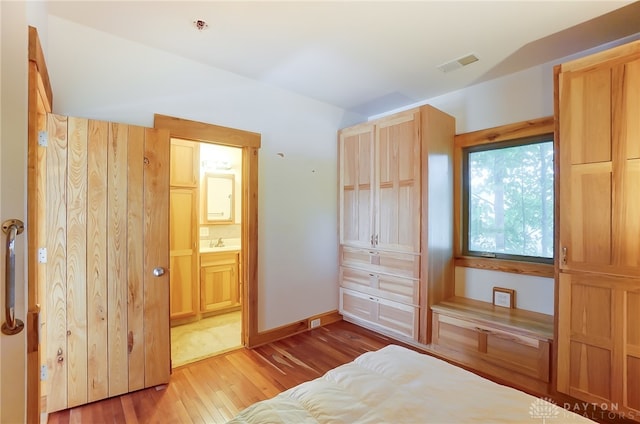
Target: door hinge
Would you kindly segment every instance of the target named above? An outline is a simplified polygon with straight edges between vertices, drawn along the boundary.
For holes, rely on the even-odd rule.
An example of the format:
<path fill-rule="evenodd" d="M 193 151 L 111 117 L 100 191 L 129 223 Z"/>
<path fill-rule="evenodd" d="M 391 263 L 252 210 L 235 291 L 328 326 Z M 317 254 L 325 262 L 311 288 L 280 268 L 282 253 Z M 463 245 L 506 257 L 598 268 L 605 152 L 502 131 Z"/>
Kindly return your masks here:
<path fill-rule="evenodd" d="M 47 248 L 38 248 L 38 262 L 41 263 L 47 263 Z"/>
<path fill-rule="evenodd" d="M 42 147 L 47 147 L 48 145 L 48 132 L 46 131 L 39 131 L 38 134 L 38 145 Z"/>

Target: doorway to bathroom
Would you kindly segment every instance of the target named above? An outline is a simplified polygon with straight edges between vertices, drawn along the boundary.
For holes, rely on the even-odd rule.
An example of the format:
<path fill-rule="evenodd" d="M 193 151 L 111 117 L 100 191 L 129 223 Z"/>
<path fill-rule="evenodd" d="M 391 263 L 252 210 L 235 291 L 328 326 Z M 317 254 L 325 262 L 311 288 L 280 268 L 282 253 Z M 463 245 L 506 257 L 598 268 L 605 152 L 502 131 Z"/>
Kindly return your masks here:
<path fill-rule="evenodd" d="M 243 274 L 241 270 L 242 245 L 242 157 L 242 148 L 173 138 L 171 142 L 170 195 L 170 303 L 172 368 L 177 367 L 242 347 L 242 300 Z"/>

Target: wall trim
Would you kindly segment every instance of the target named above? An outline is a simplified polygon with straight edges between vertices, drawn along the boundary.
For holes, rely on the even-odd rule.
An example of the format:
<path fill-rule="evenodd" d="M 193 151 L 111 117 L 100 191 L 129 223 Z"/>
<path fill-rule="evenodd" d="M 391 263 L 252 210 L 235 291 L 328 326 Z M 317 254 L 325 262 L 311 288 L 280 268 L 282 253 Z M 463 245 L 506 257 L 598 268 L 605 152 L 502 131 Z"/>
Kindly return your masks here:
<path fill-rule="evenodd" d="M 318 328 L 335 322 L 342 321 L 342 315 L 339 314 L 337 310 L 327 312 L 309 317 L 277 328 L 260 332 L 249 337 L 246 347 L 253 348 L 285 338 L 300 333 L 311 330 L 311 320 L 320 319 L 320 325 L 314 328 Z"/>

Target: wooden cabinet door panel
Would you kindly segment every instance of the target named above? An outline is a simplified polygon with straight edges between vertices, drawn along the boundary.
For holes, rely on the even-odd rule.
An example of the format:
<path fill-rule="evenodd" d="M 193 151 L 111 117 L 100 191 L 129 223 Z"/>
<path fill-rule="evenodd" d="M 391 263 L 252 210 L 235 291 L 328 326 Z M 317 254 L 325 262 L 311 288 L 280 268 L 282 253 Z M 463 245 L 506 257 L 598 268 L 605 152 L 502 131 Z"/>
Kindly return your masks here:
<path fill-rule="evenodd" d="M 196 315 L 197 311 L 197 294 L 194 289 L 195 276 L 193 273 L 193 267 L 191 255 L 181 255 L 179 256 L 171 256 L 170 261 L 170 315 L 171 319 L 190 317 Z"/>
<path fill-rule="evenodd" d="M 211 312 L 232 309 L 240 306 L 240 292 L 238 252 L 219 252 L 217 253 L 209 253 L 201 255 L 200 286 L 200 312 Z"/>
<path fill-rule="evenodd" d="M 613 262 L 615 266 L 620 267 L 623 272 L 634 275 L 636 270 L 640 269 L 640 197 L 639 193 L 640 171 L 640 159 L 627 159 L 624 163 L 624 170 L 621 176 L 620 187 L 621 185 L 620 195 L 616 197 L 617 207 L 615 209 L 618 213 L 614 216 L 613 227 L 613 233 L 617 235 L 613 240 Z"/>
<path fill-rule="evenodd" d="M 199 145 L 198 143 L 185 140 L 173 139 L 171 141 L 170 176 L 170 185 L 184 187 L 197 187 L 199 180 Z"/>
<path fill-rule="evenodd" d="M 170 286 L 171 296 L 170 307 L 172 319 L 196 316 L 198 309 L 197 260 L 196 248 L 197 244 L 196 240 L 198 227 L 196 202 L 197 188 L 174 188 L 170 189 L 170 255 L 171 259 Z"/>
<path fill-rule="evenodd" d="M 562 75 L 560 99 L 560 128 L 563 146 L 569 146 L 568 163 L 573 164 L 595 163 L 611 161 L 612 157 L 611 148 L 611 67 L 604 67 L 599 69 L 566 73 Z"/>
<path fill-rule="evenodd" d="M 340 214 L 339 219 L 340 231 L 340 243 L 348 245 L 371 247 L 373 239 L 374 170 L 373 166 L 374 156 L 373 124 L 364 124 L 339 132 L 339 166 L 340 172 L 339 176 Z"/>
<path fill-rule="evenodd" d="M 611 261 L 611 225 L 601 225 L 611 222 L 611 162 L 602 164 L 590 165 L 572 165 L 571 186 L 566 190 L 570 194 L 568 206 L 570 211 L 566 210 L 564 223 L 569 231 L 564 233 L 562 247 L 566 248 L 567 261 L 566 268 L 600 265 L 609 265 Z"/>
<path fill-rule="evenodd" d="M 237 270 L 237 265 L 233 264 L 208 266 L 201 269 L 201 311 L 208 312 L 239 305 L 239 296 Z"/>
<path fill-rule="evenodd" d="M 420 160 L 419 111 L 408 111 L 379 122 L 376 126 L 376 174 L 378 195 L 376 199 L 375 234 L 376 248 L 415 252 L 420 252 L 420 218 Z"/>
<path fill-rule="evenodd" d="M 562 312 L 559 316 L 558 325 L 558 339 L 561 341 L 558 346 L 558 390 L 581 399 L 598 403 L 622 400 L 623 360 L 622 352 L 624 335 L 624 305 L 625 291 L 630 282 L 625 279 L 610 278 L 594 274 L 571 274 L 561 273 L 559 280 L 559 305 Z"/>
<path fill-rule="evenodd" d="M 560 245 L 562 257 L 561 269 L 601 272 L 621 275 L 640 276 L 640 197 L 636 194 L 640 175 L 640 106 L 640 60 L 632 56 L 628 61 L 617 59 L 599 66 L 560 74 L 559 122 L 560 134 Z"/>

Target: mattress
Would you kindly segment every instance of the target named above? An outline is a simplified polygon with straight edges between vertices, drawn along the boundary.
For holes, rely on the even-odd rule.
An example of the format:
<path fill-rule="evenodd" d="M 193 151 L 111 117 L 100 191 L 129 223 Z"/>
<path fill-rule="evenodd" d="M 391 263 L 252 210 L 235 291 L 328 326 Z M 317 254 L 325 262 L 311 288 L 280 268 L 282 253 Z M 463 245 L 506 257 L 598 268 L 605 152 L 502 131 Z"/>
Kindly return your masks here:
<path fill-rule="evenodd" d="M 436 358 L 395 345 L 390 345 L 377 351 L 363 354 L 351 362 L 328 371 L 324 376 L 291 388 L 268 400 L 257 402 L 239 413 L 230 423 L 264 424 L 271 423 L 377 423 L 524 423 L 531 424 L 547 422 L 564 423 L 580 423 L 593 422 L 586 418 L 563 409 L 551 403 L 506 386 L 498 384 Z"/>

